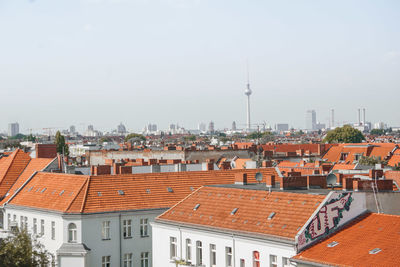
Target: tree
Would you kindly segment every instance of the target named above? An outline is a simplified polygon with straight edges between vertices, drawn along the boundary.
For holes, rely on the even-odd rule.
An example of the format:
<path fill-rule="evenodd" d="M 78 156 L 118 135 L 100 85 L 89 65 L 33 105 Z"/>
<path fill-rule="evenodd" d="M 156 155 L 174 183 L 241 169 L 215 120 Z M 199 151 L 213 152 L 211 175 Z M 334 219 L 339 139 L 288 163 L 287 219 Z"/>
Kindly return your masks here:
<path fill-rule="evenodd" d="M 57 153 L 62 154 L 68 156 L 69 154 L 69 148 L 67 144 L 65 142 L 65 137 L 62 135 L 61 135 L 60 131 L 57 131 L 55 138 L 55 142 L 57 149 Z"/>
<path fill-rule="evenodd" d="M 36 142 L 36 137 L 31 134 L 26 137 L 27 141 Z"/>
<path fill-rule="evenodd" d="M 377 136 L 381 135 L 384 135 L 386 131 L 383 129 L 372 129 L 370 132 L 371 135 L 379 135 Z"/>
<path fill-rule="evenodd" d="M 185 136 L 184 139 L 186 141 L 196 141 L 196 136 L 194 135 L 188 135 L 190 136 Z"/>
<path fill-rule="evenodd" d="M 23 134 L 19 133 L 20 134 L 16 134 L 16 135 L 9 138 L 9 139 L 14 140 L 22 140 L 26 138 L 27 137 Z"/>
<path fill-rule="evenodd" d="M 372 157 L 365 156 L 361 156 L 361 157 L 358 162 L 363 165 L 369 165 L 382 164 L 386 165 L 388 162 L 384 160 L 380 159 L 382 158 L 378 156 L 379 157 L 371 156 Z"/>
<path fill-rule="evenodd" d="M 29 235 L 26 230 L 21 230 L 21 231 L 17 229 L 13 231 L 13 234 L 6 238 L 0 241 L 0 262 L 2 267 L 34 267 L 54 265 L 55 263 L 51 261 L 52 255 L 46 250 L 45 250 L 43 245 Z"/>
<path fill-rule="evenodd" d="M 329 131 L 323 141 L 329 143 L 359 143 L 363 141 L 361 140 L 366 140 L 362 133 L 358 130 L 354 128 L 349 125 L 344 125 L 346 126 L 336 128 L 336 129 Z"/>
<path fill-rule="evenodd" d="M 146 140 L 146 137 L 140 134 L 132 133 L 130 134 L 129 134 L 125 137 L 125 141 L 127 142 L 132 139 L 134 139 L 144 141 Z"/>

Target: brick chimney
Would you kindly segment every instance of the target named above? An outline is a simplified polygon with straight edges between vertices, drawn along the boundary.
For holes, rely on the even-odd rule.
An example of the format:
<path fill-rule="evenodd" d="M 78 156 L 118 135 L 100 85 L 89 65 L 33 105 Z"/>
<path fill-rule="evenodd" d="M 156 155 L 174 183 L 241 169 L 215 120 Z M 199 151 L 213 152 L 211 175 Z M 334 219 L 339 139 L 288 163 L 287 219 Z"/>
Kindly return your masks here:
<path fill-rule="evenodd" d="M 247 183 L 247 174 L 245 173 L 240 172 L 235 174 L 235 184 L 247 185 L 248 181 Z"/>

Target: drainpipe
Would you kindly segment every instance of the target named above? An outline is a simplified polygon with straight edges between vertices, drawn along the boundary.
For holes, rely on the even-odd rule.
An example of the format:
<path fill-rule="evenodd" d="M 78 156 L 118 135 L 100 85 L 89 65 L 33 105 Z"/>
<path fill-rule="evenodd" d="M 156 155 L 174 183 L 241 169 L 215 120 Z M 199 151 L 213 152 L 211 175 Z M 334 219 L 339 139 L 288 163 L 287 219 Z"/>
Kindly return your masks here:
<path fill-rule="evenodd" d="M 122 235 L 121 226 L 121 213 L 119 213 L 119 219 L 118 217 L 119 221 L 118 219 L 119 223 L 119 254 L 120 262 L 120 266 L 124 266 L 122 264 L 122 242 L 121 233 Z"/>
<path fill-rule="evenodd" d="M 232 234 L 233 247 L 232 250 L 233 256 L 232 254 L 233 258 L 233 267 L 237 266 L 236 265 L 236 258 L 235 245 L 235 241 L 234 234 Z"/>
<path fill-rule="evenodd" d="M 180 236 L 180 259 L 182 260 L 183 259 L 182 250 L 182 231 L 180 226 L 177 228 L 179 228 Z"/>

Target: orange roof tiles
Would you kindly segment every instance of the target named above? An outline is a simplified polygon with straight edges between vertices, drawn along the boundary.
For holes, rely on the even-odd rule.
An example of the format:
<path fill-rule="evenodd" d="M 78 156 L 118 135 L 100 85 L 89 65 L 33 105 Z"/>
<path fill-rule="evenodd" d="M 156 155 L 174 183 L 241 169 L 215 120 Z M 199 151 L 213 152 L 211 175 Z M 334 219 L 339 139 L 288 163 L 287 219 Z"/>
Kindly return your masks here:
<path fill-rule="evenodd" d="M 371 213 L 369 213 L 351 222 L 348 226 L 332 235 L 326 239 L 298 254 L 293 259 L 302 261 L 334 266 L 400 266 L 400 259 L 399 255 L 400 247 L 400 216 Z M 374 249 L 382 250 L 374 255 L 369 252 Z M 336 246 L 330 247 L 326 246 L 334 241 L 338 243 Z"/>
<path fill-rule="evenodd" d="M 23 171 L 28 164 L 31 159 L 29 155 L 20 149 L 16 149 L 12 154 L 5 158 L 0 161 L 0 196 L 4 196 L 9 190 Z"/>
<path fill-rule="evenodd" d="M 294 193 L 278 192 L 272 192 L 257 190 L 240 189 L 216 187 L 202 187 L 157 218 L 157 220 L 221 229 L 268 235 L 276 236 L 282 238 L 294 240 L 295 236 L 300 229 L 306 222 L 315 210 L 320 202 L 324 200 L 325 196 Z M 270 221 L 268 217 L 272 212 L 276 213 Z M 236 208 L 238 208 L 237 212 L 232 215 L 231 212 Z M 198 203 L 200 205 L 196 211 L 194 208 Z"/>
<path fill-rule="evenodd" d="M 30 176 L 34 174 L 35 171 L 40 171 L 42 170 L 54 160 L 55 159 L 43 158 L 34 158 L 29 161 L 29 162 L 25 169 L 24 169 L 22 173 L 17 179 L 11 188 L 8 192 L 8 195 L 0 202 L 0 206 L 1 205 L 7 201 L 25 182 Z"/>
<path fill-rule="evenodd" d="M 356 166 L 356 164 L 342 164 L 338 163 L 334 165 L 332 169 L 333 170 L 354 170 L 354 169 Z"/>
<path fill-rule="evenodd" d="M 265 168 L 250 170 L 240 170 L 185 172 L 163 173 L 134 174 L 87 176 L 38 172 L 14 198 L 10 198 L 9 204 L 33 207 L 70 213 L 87 213 L 108 212 L 126 210 L 169 208 L 194 190 L 204 185 L 219 184 L 233 184 L 235 180 L 235 174 L 239 172 L 247 173 L 249 183 L 256 183 L 255 176 L 256 172 L 260 172 L 264 175 L 272 174 L 276 175 L 275 168 Z M 63 190 L 66 192 L 61 196 L 57 195 Z M 168 192 L 168 188 L 172 188 L 172 192 Z M 119 194 L 119 190 L 123 190 L 123 194 Z M 43 188 L 47 189 L 42 193 Z"/>

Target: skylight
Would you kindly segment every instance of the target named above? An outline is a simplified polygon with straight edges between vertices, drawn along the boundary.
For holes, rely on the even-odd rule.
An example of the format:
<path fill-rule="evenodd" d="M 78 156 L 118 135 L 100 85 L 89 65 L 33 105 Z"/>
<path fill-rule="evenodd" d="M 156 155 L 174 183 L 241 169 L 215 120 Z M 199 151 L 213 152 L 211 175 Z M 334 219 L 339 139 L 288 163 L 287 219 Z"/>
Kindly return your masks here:
<path fill-rule="evenodd" d="M 335 241 L 334 241 L 330 243 L 326 246 L 330 248 L 333 247 L 337 246 L 339 243 Z"/>
<path fill-rule="evenodd" d="M 62 190 L 59 194 L 61 196 L 65 191 L 66 190 Z"/>
<path fill-rule="evenodd" d="M 173 189 L 171 187 L 167 187 L 167 191 L 171 193 L 173 192 Z"/>
<path fill-rule="evenodd" d="M 230 214 L 233 215 L 237 212 L 238 208 L 234 208 L 231 212 Z"/>
<path fill-rule="evenodd" d="M 148 193 L 150 193 L 150 189 L 146 189 L 146 193 L 150 194 Z"/>
<path fill-rule="evenodd" d="M 47 188 L 43 188 L 41 191 L 41 193 L 44 193 L 45 192 Z"/>
<path fill-rule="evenodd" d="M 376 248 L 371 250 L 370 249 L 369 254 L 376 254 L 380 252 L 382 250 L 380 248 Z"/>
<path fill-rule="evenodd" d="M 271 212 L 268 217 L 268 220 L 270 220 L 274 217 L 276 213 L 275 212 Z"/>
<path fill-rule="evenodd" d="M 123 190 L 118 190 L 118 194 L 120 195 L 124 195 L 125 194 Z"/>
<path fill-rule="evenodd" d="M 196 204 L 194 208 L 193 209 L 193 210 L 197 210 L 200 206 L 200 204 Z"/>
<path fill-rule="evenodd" d="M 194 191 L 194 189 L 191 185 L 190 190 L 193 191 Z"/>
<path fill-rule="evenodd" d="M 102 193 L 101 192 L 97 192 L 98 196 L 102 196 Z"/>

